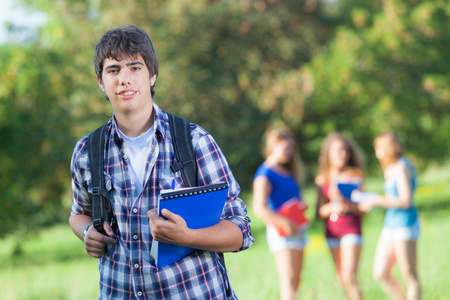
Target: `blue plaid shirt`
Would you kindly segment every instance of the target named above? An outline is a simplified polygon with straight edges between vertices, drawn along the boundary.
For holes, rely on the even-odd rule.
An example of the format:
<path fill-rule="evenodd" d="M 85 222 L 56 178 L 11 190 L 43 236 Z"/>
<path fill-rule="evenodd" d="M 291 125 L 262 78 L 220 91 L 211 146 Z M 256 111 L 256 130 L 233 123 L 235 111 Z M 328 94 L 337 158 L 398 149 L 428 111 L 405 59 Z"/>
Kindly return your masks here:
<path fill-rule="evenodd" d="M 112 204 L 118 223 L 117 244 L 109 244 L 105 255 L 99 259 L 100 283 L 100 299 L 225 299 L 223 267 L 219 261 L 217 253 L 198 250 L 175 263 L 156 269 L 154 261 L 150 256 L 152 240 L 147 212 L 157 206 L 157 197 L 161 189 L 169 189 L 174 179 L 177 187 L 183 187 L 180 172 L 173 174 L 169 167 L 176 161 L 169 127 L 167 114 L 154 103 L 155 119 L 153 128 L 154 132 L 150 147 L 151 151 L 146 162 L 145 184 L 142 192 L 138 194 L 128 171 L 130 165 L 113 117 L 108 123 L 106 134 L 105 165 L 105 179 L 107 188 L 110 192 Z M 198 125 L 191 124 L 191 132 L 198 165 L 198 185 L 203 186 L 208 184 L 227 181 L 229 185 L 229 193 L 221 219 L 231 221 L 241 229 L 243 236 L 243 244 L 239 251 L 249 248 L 254 243 L 245 204 L 238 196 L 240 189 L 223 154 L 210 134 Z M 89 194 L 92 190 L 90 168 L 86 144 L 89 134 L 76 143 L 71 164 L 73 196 L 71 215 L 91 215 L 91 202 Z M 233 291 L 232 299 L 238 299 Z"/>

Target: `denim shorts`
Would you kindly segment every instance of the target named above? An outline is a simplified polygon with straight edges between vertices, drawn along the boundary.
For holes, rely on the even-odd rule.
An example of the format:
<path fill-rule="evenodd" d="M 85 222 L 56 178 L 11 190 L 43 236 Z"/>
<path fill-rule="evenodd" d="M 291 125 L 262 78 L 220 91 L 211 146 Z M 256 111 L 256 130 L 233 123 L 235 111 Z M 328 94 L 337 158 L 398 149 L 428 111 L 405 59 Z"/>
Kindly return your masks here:
<path fill-rule="evenodd" d="M 362 245 L 363 241 L 362 236 L 358 234 L 347 234 L 340 238 L 341 239 L 335 238 L 327 238 L 327 244 L 329 248 L 336 248 L 340 246 L 357 245 Z"/>
<path fill-rule="evenodd" d="M 418 238 L 420 234 L 420 224 L 417 220 L 414 224 L 408 227 L 399 227 L 397 228 L 383 227 L 381 234 L 382 237 L 387 239 L 391 241 L 416 241 Z"/>
<path fill-rule="evenodd" d="M 286 237 L 281 237 L 273 226 L 267 226 L 266 233 L 266 238 L 269 248 L 270 252 L 274 252 L 285 249 L 290 249 L 303 250 L 307 244 L 307 240 L 306 236 L 307 232 L 307 228 L 301 230 L 296 234 Z"/>

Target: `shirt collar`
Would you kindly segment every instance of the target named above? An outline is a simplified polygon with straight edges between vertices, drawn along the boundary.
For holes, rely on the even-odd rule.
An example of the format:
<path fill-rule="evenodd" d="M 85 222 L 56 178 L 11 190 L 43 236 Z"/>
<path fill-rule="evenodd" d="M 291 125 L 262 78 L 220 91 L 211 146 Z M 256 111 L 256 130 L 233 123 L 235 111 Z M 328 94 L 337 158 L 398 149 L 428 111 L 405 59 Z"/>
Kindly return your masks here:
<path fill-rule="evenodd" d="M 155 136 L 158 142 L 164 142 L 167 138 L 167 133 L 169 129 L 167 113 L 160 109 L 158 105 L 153 101 L 154 117 L 154 122 L 153 126 L 155 131 Z M 111 125 L 111 136 L 113 136 L 115 144 L 121 147 L 124 141 L 119 133 L 118 126 L 116 122 L 114 114 L 111 120 L 110 119 Z"/>
<path fill-rule="evenodd" d="M 158 142 L 164 142 L 167 138 L 168 126 L 168 118 L 167 113 L 160 109 L 158 105 L 154 102 L 153 103 L 154 113 L 154 117 L 155 137 L 157 138 Z"/>

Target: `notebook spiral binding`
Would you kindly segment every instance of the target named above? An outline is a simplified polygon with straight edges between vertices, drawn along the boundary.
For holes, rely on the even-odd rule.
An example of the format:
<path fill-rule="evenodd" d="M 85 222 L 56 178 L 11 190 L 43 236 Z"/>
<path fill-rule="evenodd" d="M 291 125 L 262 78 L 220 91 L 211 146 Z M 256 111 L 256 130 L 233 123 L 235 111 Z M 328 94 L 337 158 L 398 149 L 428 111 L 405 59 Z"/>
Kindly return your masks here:
<path fill-rule="evenodd" d="M 225 184 L 221 184 L 213 187 L 206 188 L 198 187 L 191 191 L 187 191 L 184 193 L 176 193 L 176 189 L 172 195 L 172 193 L 161 197 L 162 200 L 168 200 L 176 198 L 186 197 L 201 194 L 220 190 L 227 189 L 229 185 Z"/>

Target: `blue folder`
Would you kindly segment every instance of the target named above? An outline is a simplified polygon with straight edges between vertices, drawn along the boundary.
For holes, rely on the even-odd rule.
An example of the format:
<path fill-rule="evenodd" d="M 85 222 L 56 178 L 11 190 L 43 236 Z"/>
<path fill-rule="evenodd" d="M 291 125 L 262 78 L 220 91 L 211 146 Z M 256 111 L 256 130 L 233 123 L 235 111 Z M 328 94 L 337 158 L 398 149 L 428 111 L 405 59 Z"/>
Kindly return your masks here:
<path fill-rule="evenodd" d="M 158 213 L 161 217 L 161 212 L 164 208 L 183 217 L 186 222 L 188 228 L 193 229 L 205 228 L 216 224 L 219 222 L 228 193 L 228 183 L 219 183 L 206 186 L 185 188 L 174 190 L 161 190 L 158 202 Z M 159 268 L 175 262 L 196 250 L 193 248 L 155 241 L 153 241 L 151 248 L 151 255 L 155 261 L 156 266 Z"/>
<path fill-rule="evenodd" d="M 349 180 L 346 182 L 338 182 L 337 185 L 338 189 L 347 200 L 351 201 L 351 195 L 353 191 L 360 188 L 362 184 L 362 180 L 360 179 L 352 179 L 354 180 Z"/>

